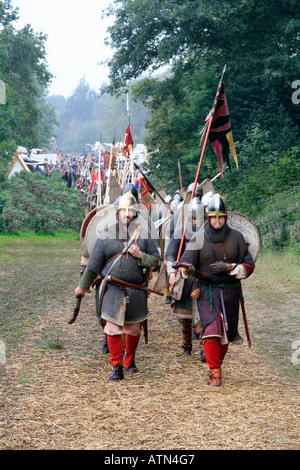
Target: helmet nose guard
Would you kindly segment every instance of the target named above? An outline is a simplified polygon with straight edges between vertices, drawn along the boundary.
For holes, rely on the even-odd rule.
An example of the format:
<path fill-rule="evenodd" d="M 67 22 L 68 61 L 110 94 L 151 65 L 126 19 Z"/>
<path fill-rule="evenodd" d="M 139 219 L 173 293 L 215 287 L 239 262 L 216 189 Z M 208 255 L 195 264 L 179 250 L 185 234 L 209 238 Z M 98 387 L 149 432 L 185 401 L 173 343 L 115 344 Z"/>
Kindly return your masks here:
<path fill-rule="evenodd" d="M 129 211 L 129 210 L 133 210 L 136 214 L 137 211 L 136 200 L 134 196 L 129 192 L 127 192 L 119 198 L 117 209 L 118 212 L 120 209 L 124 209 L 126 210 L 126 214 L 128 217 Z"/>
<path fill-rule="evenodd" d="M 210 217 L 216 217 L 217 219 L 217 225 L 219 225 L 219 217 L 222 216 L 227 216 L 227 208 L 226 203 L 223 197 L 219 194 L 214 194 L 212 198 L 210 200 L 207 207 L 207 216 Z"/>

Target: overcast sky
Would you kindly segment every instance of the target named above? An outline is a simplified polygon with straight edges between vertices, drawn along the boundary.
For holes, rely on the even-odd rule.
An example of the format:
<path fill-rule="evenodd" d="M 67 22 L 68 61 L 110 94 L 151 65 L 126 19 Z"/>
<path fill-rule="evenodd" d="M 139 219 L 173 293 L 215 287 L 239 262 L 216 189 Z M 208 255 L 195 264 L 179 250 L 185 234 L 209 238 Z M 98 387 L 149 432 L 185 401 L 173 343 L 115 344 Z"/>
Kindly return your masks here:
<path fill-rule="evenodd" d="M 49 90 L 50 94 L 62 95 L 66 97 L 70 96 L 77 85 L 79 80 L 84 77 L 91 87 L 97 91 L 108 78 L 108 69 L 97 64 L 101 61 L 105 60 L 112 55 L 111 50 L 104 45 L 104 39 L 107 35 L 106 28 L 113 23 L 113 18 L 101 19 L 102 11 L 110 4 L 111 0 L 12 0 L 13 7 L 19 7 L 19 20 L 14 26 L 18 29 L 29 23 L 35 32 L 49 35 L 45 45 L 46 47 L 48 68 L 54 76 Z"/>

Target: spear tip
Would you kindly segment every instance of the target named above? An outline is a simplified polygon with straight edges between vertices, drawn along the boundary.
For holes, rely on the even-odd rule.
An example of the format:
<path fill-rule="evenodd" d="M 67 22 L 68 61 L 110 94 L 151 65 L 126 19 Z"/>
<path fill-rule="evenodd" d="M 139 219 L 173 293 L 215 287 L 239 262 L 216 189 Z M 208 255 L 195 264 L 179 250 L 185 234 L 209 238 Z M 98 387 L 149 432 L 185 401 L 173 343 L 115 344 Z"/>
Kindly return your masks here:
<path fill-rule="evenodd" d="M 222 72 L 222 76 L 221 80 L 223 80 L 223 77 L 226 71 L 226 64 L 225 64 Z"/>

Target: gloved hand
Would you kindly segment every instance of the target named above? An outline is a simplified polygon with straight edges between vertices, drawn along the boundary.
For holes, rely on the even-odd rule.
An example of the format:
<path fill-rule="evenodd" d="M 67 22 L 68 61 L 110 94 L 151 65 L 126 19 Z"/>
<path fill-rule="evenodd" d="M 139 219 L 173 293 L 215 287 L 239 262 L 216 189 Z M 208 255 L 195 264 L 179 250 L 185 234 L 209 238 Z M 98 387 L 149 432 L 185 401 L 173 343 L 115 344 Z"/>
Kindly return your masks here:
<path fill-rule="evenodd" d="M 189 277 L 193 275 L 195 273 L 195 269 L 193 265 L 186 265 L 186 267 L 182 267 L 182 271 L 184 275 Z"/>
<path fill-rule="evenodd" d="M 210 265 L 210 266 L 212 273 L 216 274 L 217 273 L 221 273 L 230 271 L 233 269 L 233 265 L 230 263 L 226 263 L 222 261 L 218 261 L 211 264 Z"/>

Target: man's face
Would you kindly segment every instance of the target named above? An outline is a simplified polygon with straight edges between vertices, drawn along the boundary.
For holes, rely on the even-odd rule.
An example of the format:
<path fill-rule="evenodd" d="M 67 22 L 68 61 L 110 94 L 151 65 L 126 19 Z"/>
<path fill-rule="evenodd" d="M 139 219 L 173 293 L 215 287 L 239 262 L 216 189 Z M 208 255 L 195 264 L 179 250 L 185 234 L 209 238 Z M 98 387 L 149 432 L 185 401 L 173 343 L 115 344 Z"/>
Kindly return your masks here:
<path fill-rule="evenodd" d="M 218 218 L 214 216 L 210 216 L 212 217 L 209 217 L 210 221 L 210 223 L 214 229 L 220 229 L 225 225 L 226 221 L 226 217 L 224 216 L 219 216 Z"/>
<path fill-rule="evenodd" d="M 125 209 L 120 209 L 119 212 L 119 221 L 122 225 L 127 226 L 128 226 L 133 219 L 135 215 L 135 211 L 134 211 L 130 209 L 128 211 L 128 215 L 126 214 L 127 210 Z"/>

